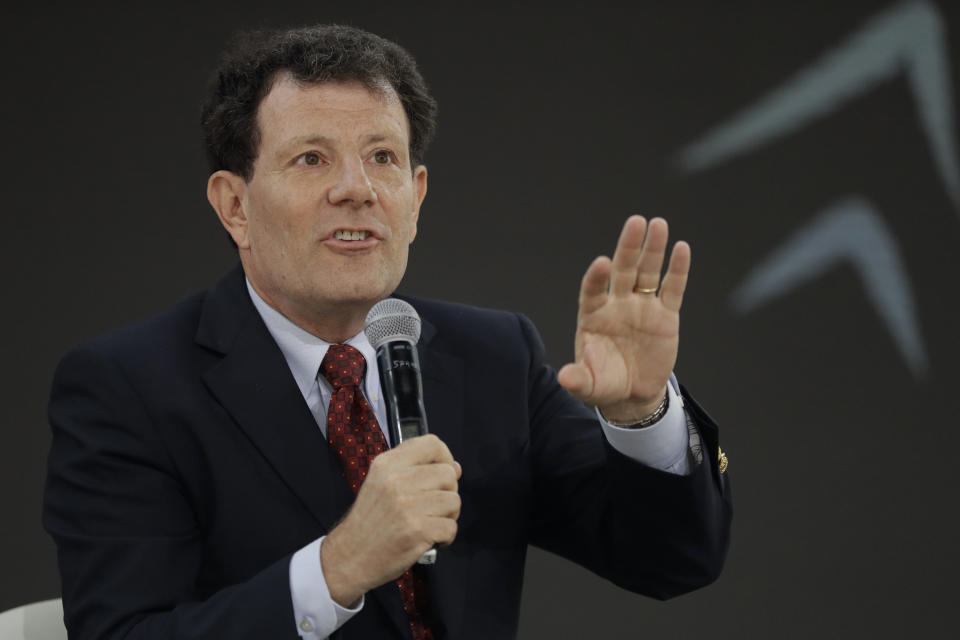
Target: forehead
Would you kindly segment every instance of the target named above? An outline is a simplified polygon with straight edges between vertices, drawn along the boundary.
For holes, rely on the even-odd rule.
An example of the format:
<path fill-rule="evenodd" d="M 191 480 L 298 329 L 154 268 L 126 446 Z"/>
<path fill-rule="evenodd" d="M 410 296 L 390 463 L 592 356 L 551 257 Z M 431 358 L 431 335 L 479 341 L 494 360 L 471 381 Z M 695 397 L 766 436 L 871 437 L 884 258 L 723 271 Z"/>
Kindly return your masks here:
<path fill-rule="evenodd" d="M 320 135 L 342 139 L 357 136 L 381 135 L 399 137 L 406 143 L 409 136 L 408 123 L 404 109 L 394 89 L 387 82 L 373 91 L 359 81 L 329 82 L 314 84 L 299 83 L 288 74 L 279 76 L 258 108 L 257 122 L 263 146 L 282 145 L 285 141 L 306 135 Z"/>

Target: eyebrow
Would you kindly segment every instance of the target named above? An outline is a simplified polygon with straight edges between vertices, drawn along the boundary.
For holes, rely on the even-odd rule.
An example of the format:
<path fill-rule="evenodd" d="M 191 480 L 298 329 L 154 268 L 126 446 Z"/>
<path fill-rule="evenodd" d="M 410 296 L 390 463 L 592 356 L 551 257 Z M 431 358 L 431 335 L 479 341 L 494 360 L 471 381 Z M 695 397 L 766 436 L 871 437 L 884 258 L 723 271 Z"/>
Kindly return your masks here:
<path fill-rule="evenodd" d="M 333 140 L 327 136 L 319 135 L 309 135 L 295 138 L 289 141 L 284 147 L 289 148 L 305 145 L 325 145 L 332 144 Z M 364 139 L 363 143 L 368 144 L 387 141 L 402 142 L 397 136 L 392 134 L 374 134 Z"/>
<path fill-rule="evenodd" d="M 331 139 L 325 136 L 317 135 L 312 135 L 308 136 L 303 136 L 292 139 L 282 146 L 286 149 L 297 147 L 304 145 L 325 145 L 331 143 Z"/>
<path fill-rule="evenodd" d="M 402 142 L 397 136 L 390 134 L 375 134 L 365 139 L 365 143 L 375 143 L 387 141 L 398 142 Z"/>

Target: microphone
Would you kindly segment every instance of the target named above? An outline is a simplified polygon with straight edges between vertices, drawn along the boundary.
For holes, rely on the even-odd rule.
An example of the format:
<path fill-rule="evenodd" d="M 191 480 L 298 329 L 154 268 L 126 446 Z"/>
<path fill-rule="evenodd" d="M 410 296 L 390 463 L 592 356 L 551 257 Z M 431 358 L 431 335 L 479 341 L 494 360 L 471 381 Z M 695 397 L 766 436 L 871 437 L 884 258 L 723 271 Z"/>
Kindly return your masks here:
<path fill-rule="evenodd" d="M 394 447 L 407 439 L 428 433 L 426 413 L 423 401 L 422 382 L 416 344 L 420 337 L 421 325 L 420 317 L 412 306 L 404 301 L 394 298 L 386 298 L 375 305 L 366 316 L 364 332 L 368 340 L 376 351 L 380 380 L 386 406 L 389 435 Z"/>
<path fill-rule="evenodd" d="M 394 298 L 386 298 L 373 306 L 366 316 L 364 332 L 368 340 L 376 351 L 380 382 L 387 411 L 387 428 L 394 447 L 409 438 L 425 435 L 428 431 L 418 353 L 416 347 L 421 331 L 421 320 L 415 309 L 405 301 Z M 435 564 L 437 553 L 435 548 L 424 553 L 418 560 L 418 564 Z"/>

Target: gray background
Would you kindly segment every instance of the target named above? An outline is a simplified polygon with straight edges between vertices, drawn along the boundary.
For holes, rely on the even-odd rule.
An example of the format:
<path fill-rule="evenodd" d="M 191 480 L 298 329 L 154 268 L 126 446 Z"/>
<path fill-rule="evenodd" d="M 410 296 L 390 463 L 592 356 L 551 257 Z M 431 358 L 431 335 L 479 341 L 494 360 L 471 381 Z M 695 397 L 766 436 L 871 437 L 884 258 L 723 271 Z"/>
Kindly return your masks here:
<path fill-rule="evenodd" d="M 673 161 L 677 152 L 819 59 L 895 4 L 887 2 L 644 2 L 625 9 L 599 2 L 528 7 L 292 2 L 279 6 L 238 0 L 217 5 L 34 5 L 3 9 L 4 229 L 0 236 L 4 297 L 0 476 L 0 610 L 60 593 L 53 546 L 38 522 L 49 431 L 44 406 L 54 366 L 66 349 L 102 331 L 148 316 L 216 280 L 236 259 L 204 198 L 206 173 L 198 138 L 198 100 L 227 35 L 240 28 L 340 21 L 358 25 L 400 42 L 416 56 L 441 105 L 440 135 L 428 156 L 430 187 L 403 290 L 423 295 L 522 311 L 537 322 L 555 366 L 571 357 L 578 282 L 593 256 L 610 251 L 626 214 L 664 215 L 693 248 L 693 271 L 684 310 L 678 375 L 720 422 L 736 496 L 733 543 L 725 573 L 715 585 L 665 604 L 633 596 L 560 559 L 530 552 L 520 637 L 753 637 L 950 637 L 957 591 L 952 579 L 960 568 L 955 463 L 960 437 L 952 406 L 958 359 L 956 282 L 960 217 L 935 166 L 906 75 L 894 75 L 784 137 L 708 170 L 684 174 Z M 734 312 L 730 295 L 752 269 L 829 205 L 852 193 L 868 198 L 894 237 L 913 295 L 929 369 L 913 376 L 851 265 L 843 262 L 747 314 Z M 942 0 L 920 4 L 945 35 L 949 62 L 960 59 L 960 6 Z M 954 63 L 949 98 L 960 79 Z"/>

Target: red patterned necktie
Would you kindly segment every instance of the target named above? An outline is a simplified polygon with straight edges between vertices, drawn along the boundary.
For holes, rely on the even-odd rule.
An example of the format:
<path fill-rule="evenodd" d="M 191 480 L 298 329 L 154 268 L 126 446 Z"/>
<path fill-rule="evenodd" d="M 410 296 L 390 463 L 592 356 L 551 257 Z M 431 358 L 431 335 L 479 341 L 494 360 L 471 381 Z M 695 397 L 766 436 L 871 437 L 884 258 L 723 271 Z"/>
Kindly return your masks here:
<path fill-rule="evenodd" d="M 340 459 L 343 472 L 352 491 L 356 494 L 364 480 L 374 457 L 388 448 L 374 413 L 361 390 L 367 363 L 362 354 L 352 346 L 344 344 L 335 344 L 330 346 L 320 366 L 320 372 L 332 386 L 333 390 L 328 409 L 327 420 L 327 432 L 328 442 Z M 434 636 L 422 613 L 427 610 L 426 595 L 426 585 L 421 572 L 408 569 L 396 580 L 414 640 L 433 640 Z"/>

